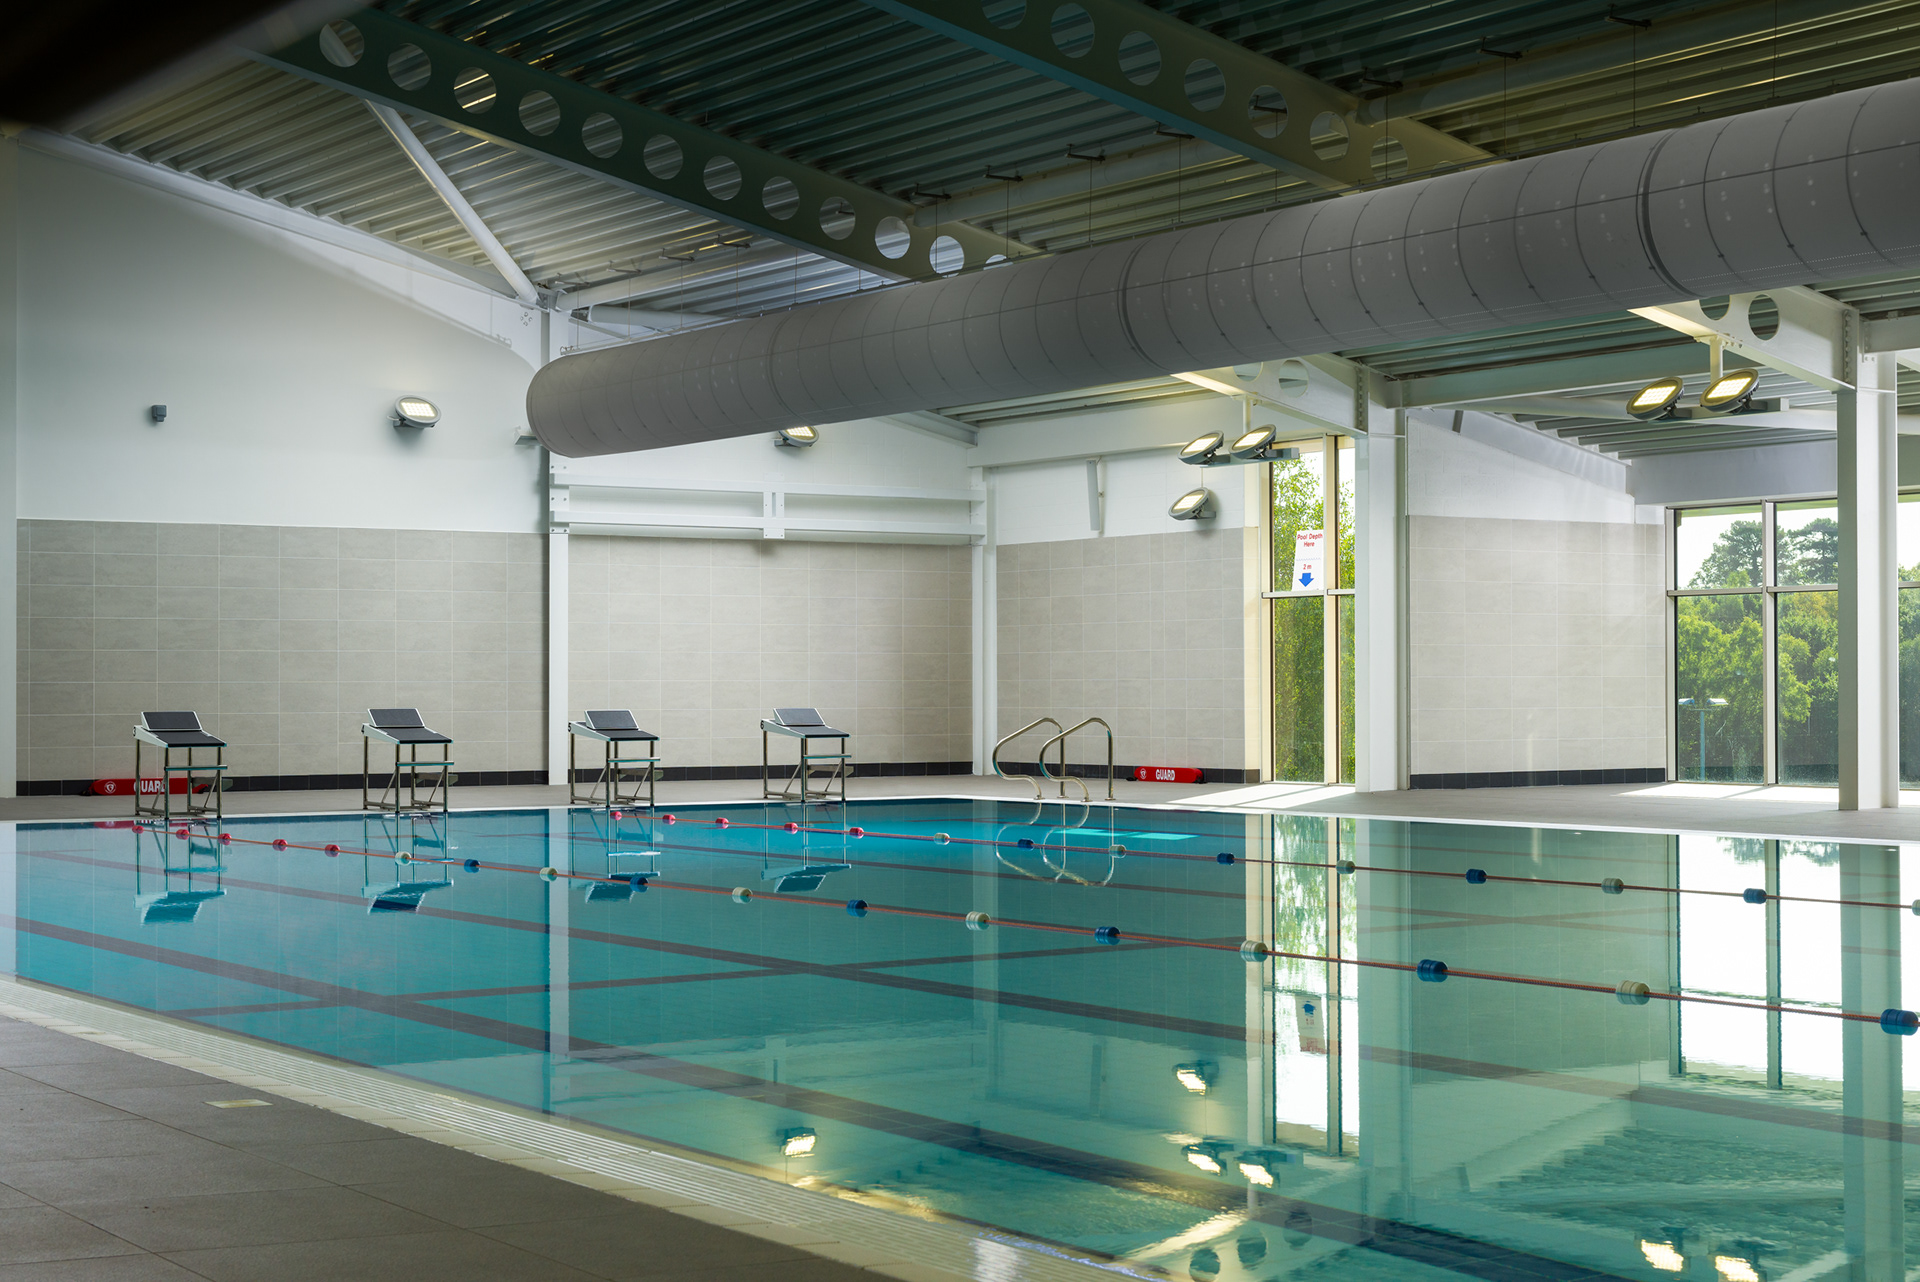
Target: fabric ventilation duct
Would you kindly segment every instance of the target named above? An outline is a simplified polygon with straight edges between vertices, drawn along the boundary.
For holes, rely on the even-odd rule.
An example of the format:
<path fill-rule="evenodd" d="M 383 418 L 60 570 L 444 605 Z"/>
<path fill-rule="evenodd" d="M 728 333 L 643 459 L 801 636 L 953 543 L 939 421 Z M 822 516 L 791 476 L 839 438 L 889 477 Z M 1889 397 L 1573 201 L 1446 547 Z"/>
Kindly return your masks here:
<path fill-rule="evenodd" d="M 529 422 L 543 444 L 565 457 L 632 451 L 1201 369 L 1605 313 L 1637 306 L 1920 268 L 1920 79 L 1727 118 L 935 281 L 906 285 L 678 335 L 557 359 L 536 374 L 528 394 Z"/>

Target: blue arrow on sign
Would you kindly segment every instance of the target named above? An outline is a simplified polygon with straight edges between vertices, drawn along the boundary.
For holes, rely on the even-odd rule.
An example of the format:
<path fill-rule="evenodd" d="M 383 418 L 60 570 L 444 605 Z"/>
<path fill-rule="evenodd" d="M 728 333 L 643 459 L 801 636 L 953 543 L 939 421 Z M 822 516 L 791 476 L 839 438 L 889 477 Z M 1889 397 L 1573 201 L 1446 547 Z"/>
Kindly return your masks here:
<path fill-rule="evenodd" d="M 1314 579 L 1311 570 L 1301 573 L 1300 580 L 1300 584 L 1303 588 L 1309 586 Z"/>

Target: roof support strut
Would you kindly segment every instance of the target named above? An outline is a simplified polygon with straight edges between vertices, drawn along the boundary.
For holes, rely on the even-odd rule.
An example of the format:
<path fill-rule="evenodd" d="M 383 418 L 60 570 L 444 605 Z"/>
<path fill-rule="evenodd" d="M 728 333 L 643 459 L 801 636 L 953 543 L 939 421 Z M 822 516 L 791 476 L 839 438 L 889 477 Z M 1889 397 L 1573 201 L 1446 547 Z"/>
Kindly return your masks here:
<path fill-rule="evenodd" d="M 1330 190 L 1341 191 L 1376 181 L 1487 160 L 1488 153 L 1419 122 L 1401 118 L 1389 125 L 1364 118 L 1360 98 L 1135 0 L 1078 0 L 1082 14 L 1058 23 L 1054 5 L 1033 3 L 997 18 L 977 0 L 867 0 L 873 6 Z"/>
<path fill-rule="evenodd" d="M 519 302 L 536 307 L 540 299 L 534 285 L 398 112 L 379 103 L 368 102 L 369 109 L 389 132 L 460 223 L 511 287 Z"/>
<path fill-rule="evenodd" d="M 994 256 L 1021 257 L 1032 249 L 958 221 L 927 229 L 913 225 L 917 206 L 831 174 L 377 10 L 364 9 L 269 54 L 255 55 L 265 63 L 369 100 L 439 120 L 452 128 L 587 173 L 847 264 L 897 279 L 923 279 L 984 265 Z"/>

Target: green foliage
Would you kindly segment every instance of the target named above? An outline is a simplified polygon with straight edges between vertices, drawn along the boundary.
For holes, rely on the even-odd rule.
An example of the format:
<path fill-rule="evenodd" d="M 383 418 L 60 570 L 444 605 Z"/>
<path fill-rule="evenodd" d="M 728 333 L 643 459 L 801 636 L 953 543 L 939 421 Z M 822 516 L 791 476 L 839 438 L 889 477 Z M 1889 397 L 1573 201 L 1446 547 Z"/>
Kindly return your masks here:
<path fill-rule="evenodd" d="M 1338 714 L 1341 745 L 1338 779 L 1353 780 L 1355 708 L 1353 647 L 1354 609 L 1352 598 L 1311 597 L 1273 602 L 1275 754 L 1275 778 L 1318 782 L 1325 779 L 1326 618 L 1329 610 L 1334 611 L 1337 635 Z M 1272 464 L 1274 589 L 1284 591 L 1291 587 L 1296 532 L 1325 528 L 1324 455 Z M 1334 452 L 1343 464 L 1335 495 L 1337 516 L 1333 549 L 1340 586 L 1354 585 L 1354 489 L 1351 473 L 1352 451 Z"/>
<path fill-rule="evenodd" d="M 1783 584 L 1816 584 L 1837 583 L 1839 578 L 1840 531 L 1837 521 L 1830 517 L 1819 517 L 1799 528 L 1779 531 L 1776 558 L 1776 582 Z"/>
<path fill-rule="evenodd" d="M 1757 520 L 1733 522 L 1721 535 L 1687 586 L 1697 588 L 1706 587 L 1761 586 L 1763 573 L 1764 540 L 1762 523 Z"/>
<path fill-rule="evenodd" d="M 1759 782 L 1762 776 L 1762 738 L 1764 722 L 1763 637 L 1758 594 L 1681 598 L 1676 603 L 1676 697 L 1683 702 L 1676 719 L 1678 775 L 1684 780 Z M 1710 705 L 1712 699 L 1726 700 L 1725 706 Z M 1693 707 L 1683 705 L 1689 698 L 1697 701 Z M 1702 730 L 1705 736 L 1702 770 Z"/>

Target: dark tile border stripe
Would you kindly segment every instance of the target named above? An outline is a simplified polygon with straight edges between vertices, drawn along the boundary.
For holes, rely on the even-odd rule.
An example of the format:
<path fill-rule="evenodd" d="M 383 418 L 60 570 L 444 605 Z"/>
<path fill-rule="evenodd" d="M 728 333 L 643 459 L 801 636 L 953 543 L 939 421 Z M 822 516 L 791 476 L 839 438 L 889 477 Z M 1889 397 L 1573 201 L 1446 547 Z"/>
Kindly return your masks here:
<path fill-rule="evenodd" d="M 228 791 L 318 791 L 359 790 L 363 777 L 349 774 L 232 776 Z M 897 763 L 855 763 L 854 778 L 893 777 L 940 777 L 972 774 L 972 762 L 905 762 Z M 663 767 L 659 774 L 662 782 L 756 780 L 763 776 L 759 766 L 716 766 L 712 767 Z M 548 779 L 546 770 L 492 771 L 464 771 L 456 768 L 454 786 L 546 786 Z M 92 779 L 24 780 L 15 782 L 17 796 L 92 795 Z M 790 765 L 773 767 L 775 778 L 789 778 L 795 767 Z M 373 788 L 386 788 L 389 776 L 377 774 L 370 777 Z M 596 773 L 583 769 L 576 772 L 577 779 L 584 784 Z"/>
<path fill-rule="evenodd" d="M 1409 788 L 1416 790 L 1533 787 L 1666 782 L 1665 767 L 1595 769 L 1414 774 L 1409 777 Z"/>
<path fill-rule="evenodd" d="M 1244 784 L 1262 782 L 1260 772 L 1252 769 L 1206 767 L 1201 770 L 1201 784 L 1232 783 Z M 1065 774 L 1076 777 L 1105 779 L 1108 775 L 1105 764 L 1089 764 L 1069 763 L 1065 768 Z M 1036 763 L 1013 761 L 1000 763 L 1003 771 L 1009 775 L 1038 776 L 1042 773 Z M 1119 764 L 1113 767 L 1116 779 L 1132 780 L 1137 769 L 1149 768 L 1132 765 Z"/>

